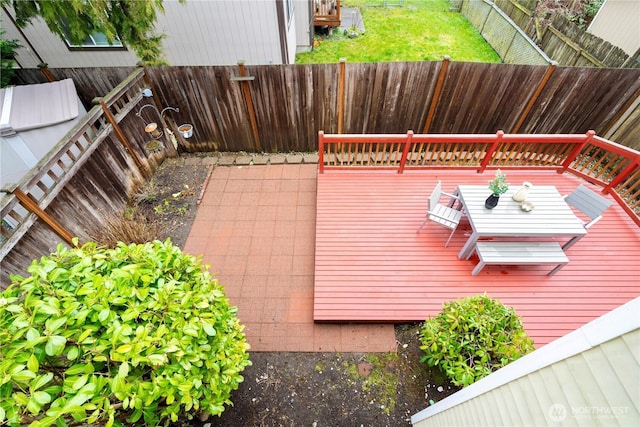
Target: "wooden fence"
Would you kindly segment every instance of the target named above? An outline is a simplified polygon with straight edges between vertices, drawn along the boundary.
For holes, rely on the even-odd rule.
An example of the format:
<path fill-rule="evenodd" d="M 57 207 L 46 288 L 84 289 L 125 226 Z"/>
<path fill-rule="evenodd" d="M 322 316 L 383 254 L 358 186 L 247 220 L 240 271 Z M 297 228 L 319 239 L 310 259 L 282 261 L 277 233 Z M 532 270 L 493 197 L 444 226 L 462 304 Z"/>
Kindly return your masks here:
<path fill-rule="evenodd" d="M 409 128 L 425 133 L 454 133 L 458 134 L 493 133 L 500 129 L 508 133 L 546 134 L 561 133 L 585 133 L 590 129 L 619 143 L 636 149 L 640 148 L 640 116 L 637 103 L 640 96 L 640 69 L 610 69 L 450 62 L 446 60 L 439 62 L 329 64 L 260 66 L 166 67 L 146 69 L 158 104 L 178 107 L 181 112 L 170 115 L 179 123 L 194 123 L 194 137 L 180 142 L 180 150 L 187 152 L 231 151 L 268 152 L 316 151 L 318 130 L 330 133 L 405 133 Z M 70 75 L 81 83 L 77 89 L 86 103 L 100 94 L 89 86 L 94 71 L 90 69 L 58 69 L 50 71 L 58 80 Z M 43 81 L 42 72 L 21 70 L 24 82 Z M 97 75 L 100 84 L 115 80 L 106 78 L 107 73 L 121 74 L 120 69 L 100 69 Z"/>
<path fill-rule="evenodd" d="M 542 37 L 539 42 L 542 48 L 555 60 L 561 65 L 585 67 L 589 66 L 606 67 L 638 67 L 638 61 L 629 61 L 629 56 L 623 50 L 600 38 L 581 29 L 562 16 L 556 16 L 550 25 L 546 27 Z"/>
<path fill-rule="evenodd" d="M 78 236 L 82 242 L 106 215 L 122 211 L 134 191 L 150 176 L 164 156 L 177 154 L 167 138 L 164 153 L 148 154 L 144 148 L 149 136 L 144 132 L 145 118 L 175 132 L 179 151 L 252 151 L 278 152 L 318 150 L 317 132 L 356 134 L 403 134 L 409 129 L 419 129 L 422 134 L 487 134 L 502 129 L 511 134 L 583 134 L 592 128 L 602 135 L 612 134 L 637 145 L 640 140 L 640 69 L 569 68 L 466 63 L 443 62 L 214 67 L 169 67 L 134 70 L 121 84 L 114 84 L 123 69 L 58 69 L 47 72 L 32 70 L 19 73 L 24 82 L 63 78 L 73 74 L 85 103 L 99 102 L 35 169 L 1 199 L 0 280 L 5 284 L 9 273 L 23 272 L 32 260 L 52 251 L 57 243 Z M 444 162 L 452 156 L 472 166 L 488 148 L 475 146 L 464 151 L 458 143 L 458 152 L 436 145 L 426 150 L 420 166 L 436 166 L 434 159 Z M 186 139 L 176 132 L 176 124 L 191 122 L 195 129 L 193 137 Z M 623 195 L 622 186 L 628 185 L 631 197 L 636 197 L 635 187 L 625 179 L 615 191 Z M 165 116 L 160 114 L 164 106 L 180 108 Z M 154 95 L 145 99 L 141 93 L 148 86 Z M 99 77 L 95 87 L 90 86 L 93 72 Z M 97 101 L 101 90 L 112 89 Z M 639 179 L 637 170 L 628 175 Z"/>
<path fill-rule="evenodd" d="M 640 64 L 637 57 L 631 57 L 620 48 L 580 28 L 566 18 L 560 15 L 553 17 L 548 25 L 543 25 L 535 13 L 536 2 L 531 0 L 495 0 L 495 4 L 509 16 L 529 37 L 533 39 L 548 56 L 562 66 L 599 67 L 620 67 L 639 68 Z"/>
<path fill-rule="evenodd" d="M 319 174 L 328 169 L 352 170 L 357 168 L 397 170 L 400 174 L 406 169 L 463 168 L 481 172 L 488 168 L 508 169 L 513 168 L 546 168 L 562 172 L 570 172 L 602 187 L 604 193 L 610 193 L 640 227 L 640 152 L 596 136 L 594 130 L 582 135 L 539 135 L 505 134 L 501 131 L 494 134 L 476 135 L 455 135 L 415 134 L 411 131 L 405 134 L 387 135 L 324 134 L 321 130 L 318 135 L 319 153 Z"/>
<path fill-rule="evenodd" d="M 515 22 L 503 11 L 492 2 L 488 1 L 462 1 L 461 12 L 475 27 L 501 58 L 503 63 L 515 64 L 545 65 L 553 62 Z"/>
<path fill-rule="evenodd" d="M 81 241 L 86 240 L 108 216 L 120 214 L 137 187 L 149 178 L 165 154 L 147 154 L 144 149 L 146 138 L 143 122 L 134 113 L 134 109 L 145 104 L 141 92 L 147 85 L 143 70 L 139 69 L 118 85 L 94 107 L 86 115 L 19 183 L 8 188 L 3 188 L 0 203 L 0 258 L 1 264 L 0 283 L 7 283 L 9 274 L 19 273 L 24 274 L 31 261 L 53 251 L 58 242 L 64 241 L 71 246 L 73 237 L 79 237 Z"/>

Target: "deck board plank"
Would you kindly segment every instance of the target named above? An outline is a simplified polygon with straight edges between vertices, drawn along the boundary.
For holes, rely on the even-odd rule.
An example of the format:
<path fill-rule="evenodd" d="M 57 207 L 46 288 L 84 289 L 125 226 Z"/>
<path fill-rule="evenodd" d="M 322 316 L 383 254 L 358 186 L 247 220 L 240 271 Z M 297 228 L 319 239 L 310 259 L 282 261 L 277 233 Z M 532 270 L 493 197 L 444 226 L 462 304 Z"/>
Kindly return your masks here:
<path fill-rule="evenodd" d="M 437 180 L 442 180 L 444 192 L 452 192 L 457 184 L 485 185 L 493 176 L 491 170 L 483 174 L 462 170 L 422 170 L 399 173 L 384 171 L 328 171 L 318 175 L 316 227 L 314 305 L 314 321 L 319 322 L 391 322 L 421 321 L 438 314 L 444 302 L 467 296 L 485 293 L 513 307 L 523 318 L 525 328 L 540 347 L 638 296 L 640 289 L 640 229 L 616 203 L 606 211 L 602 220 L 592 227 L 587 235 L 567 252 L 570 262 L 554 276 L 547 276 L 549 266 L 486 266 L 478 276 L 470 276 L 477 261 L 475 254 L 468 260 L 459 260 L 456 256 L 471 232 L 468 222 L 464 218 L 448 247 L 443 248 L 450 230 L 433 223 L 427 223 L 420 233 L 415 233 L 424 219 L 427 199 Z M 508 182 L 517 187 L 526 180 L 538 185 L 555 185 L 562 194 L 567 194 L 584 181 L 569 174 L 560 175 L 553 171 L 507 171 Z"/>

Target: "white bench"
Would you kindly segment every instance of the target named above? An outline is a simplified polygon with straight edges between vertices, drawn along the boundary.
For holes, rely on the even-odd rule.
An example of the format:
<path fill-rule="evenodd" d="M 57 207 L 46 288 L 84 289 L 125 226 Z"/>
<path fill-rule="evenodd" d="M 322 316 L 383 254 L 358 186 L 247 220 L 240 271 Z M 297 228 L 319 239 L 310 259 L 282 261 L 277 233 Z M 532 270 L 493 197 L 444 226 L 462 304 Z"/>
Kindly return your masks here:
<path fill-rule="evenodd" d="M 485 265 L 542 265 L 551 264 L 557 266 L 547 275 L 553 275 L 570 261 L 569 260 L 558 242 L 519 242 L 497 241 L 477 241 L 475 249 L 480 261 L 472 271 L 472 275 L 477 275 Z"/>

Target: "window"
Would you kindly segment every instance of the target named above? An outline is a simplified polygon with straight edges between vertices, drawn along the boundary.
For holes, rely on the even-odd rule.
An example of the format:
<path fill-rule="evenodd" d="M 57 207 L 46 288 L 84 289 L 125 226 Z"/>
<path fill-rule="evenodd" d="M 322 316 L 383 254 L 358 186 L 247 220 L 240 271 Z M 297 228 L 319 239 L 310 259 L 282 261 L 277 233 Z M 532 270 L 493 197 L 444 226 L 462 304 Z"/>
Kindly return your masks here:
<path fill-rule="evenodd" d="M 117 38 L 110 43 L 106 35 L 100 32 L 91 33 L 81 44 L 75 44 L 70 41 L 70 30 L 68 26 L 68 22 L 63 18 L 61 18 L 60 26 L 61 26 L 65 41 L 67 45 L 70 49 L 112 48 L 123 49 L 124 47 L 121 41 Z"/>
<path fill-rule="evenodd" d="M 105 34 L 101 33 L 92 33 L 80 44 L 73 44 L 69 41 L 69 37 L 65 36 L 65 40 L 69 48 L 123 48 L 123 44 L 117 38 L 110 44 Z"/>

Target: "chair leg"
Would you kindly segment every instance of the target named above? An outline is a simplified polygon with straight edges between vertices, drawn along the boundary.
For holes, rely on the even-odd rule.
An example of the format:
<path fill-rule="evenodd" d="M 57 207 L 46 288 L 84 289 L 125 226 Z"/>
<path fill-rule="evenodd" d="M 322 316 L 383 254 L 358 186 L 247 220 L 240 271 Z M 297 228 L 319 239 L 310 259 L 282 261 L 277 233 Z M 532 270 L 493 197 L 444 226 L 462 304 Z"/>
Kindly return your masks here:
<path fill-rule="evenodd" d="M 454 228 L 451 233 L 448 239 L 445 244 L 445 248 L 447 247 L 452 237 L 456 230 L 456 228 Z"/>
<path fill-rule="evenodd" d="M 428 215 L 416 232 L 417 233 L 421 232 L 420 231 L 427 222 L 429 218 L 428 219 Z"/>

